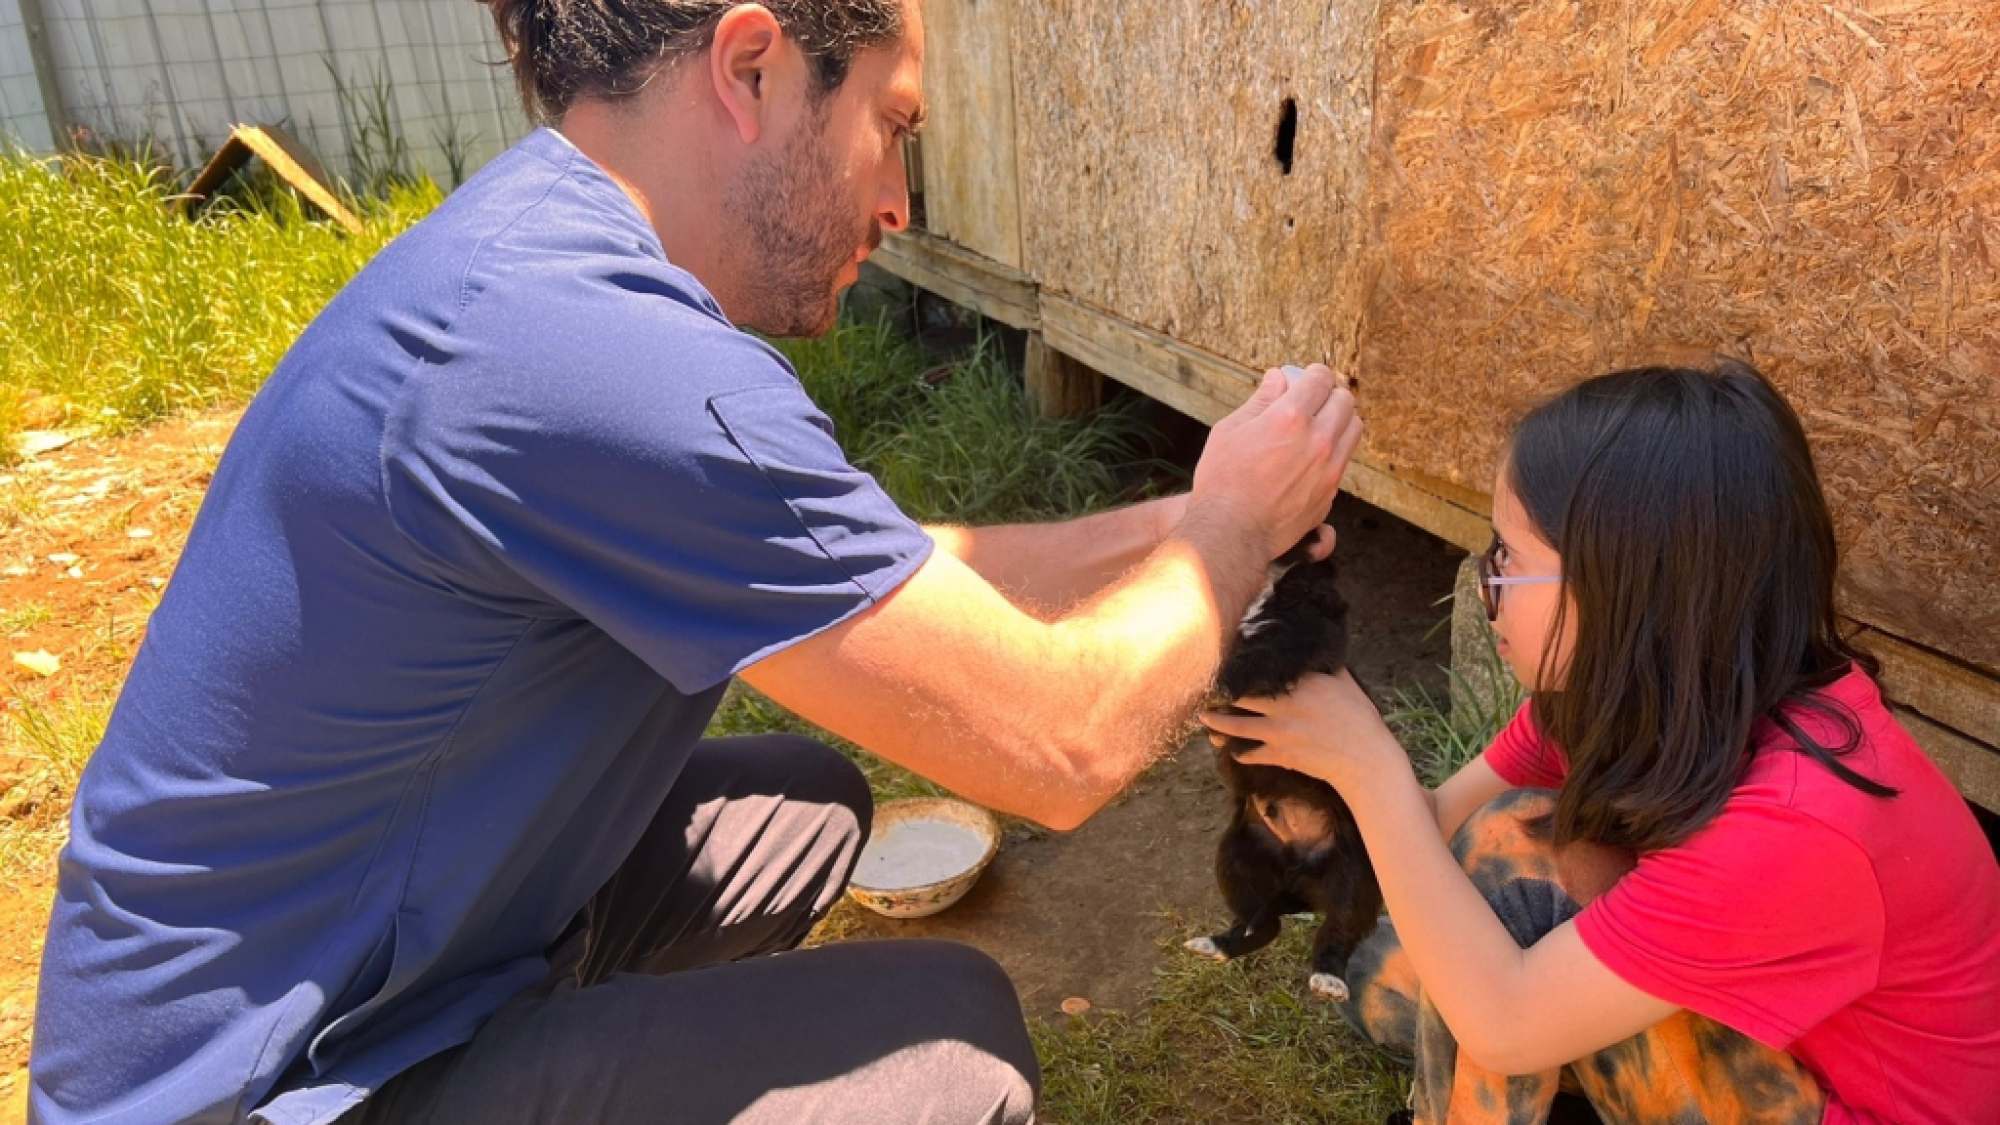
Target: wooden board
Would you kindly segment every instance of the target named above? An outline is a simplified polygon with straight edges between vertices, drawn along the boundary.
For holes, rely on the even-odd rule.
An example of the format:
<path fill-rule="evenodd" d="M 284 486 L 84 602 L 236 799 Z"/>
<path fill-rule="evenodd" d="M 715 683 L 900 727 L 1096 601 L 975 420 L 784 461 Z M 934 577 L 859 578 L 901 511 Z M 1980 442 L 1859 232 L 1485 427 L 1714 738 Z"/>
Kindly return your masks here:
<path fill-rule="evenodd" d="M 283 180 L 350 233 L 360 233 L 363 225 L 342 202 L 332 186 L 333 182 L 313 154 L 283 129 L 274 125 L 237 125 L 180 198 L 184 211 L 193 212 L 239 168 L 253 156 L 263 159 Z"/>
<path fill-rule="evenodd" d="M 2000 666 L 2000 327 L 2000 35 L 2000 5 L 1946 0 L 1633 0 L 1617 4 L 1563 0 L 1338 0 L 1334 3 L 1174 0 L 1136 10 L 1052 0 L 1013 29 L 1026 269 L 1043 288 L 1245 366 L 1354 356 L 1370 406 L 1369 459 L 1397 475 L 1486 492 L 1510 419 L 1565 384 L 1619 365 L 1737 353 L 1770 372 L 1808 423 L 1844 547 L 1844 610 L 1888 631 L 1997 673 Z M 1298 107 L 1291 174 L 1275 161 L 1274 130 L 1286 97 Z"/>
<path fill-rule="evenodd" d="M 1892 708 L 1896 718 L 1967 799 L 2000 814 L 2000 753 L 1974 742 L 1907 709 Z"/>
<path fill-rule="evenodd" d="M 926 229 L 988 258 L 1017 268 L 1023 263 L 1016 163 L 1012 54 L 1009 41 L 1016 0 L 927 0 L 923 7 L 926 45 L 925 78 L 927 108 L 933 126 L 923 134 L 923 179 Z"/>
<path fill-rule="evenodd" d="M 1852 638 L 1859 647 L 1876 657 L 1881 665 L 1881 681 L 1886 694 L 1937 723 L 1988 746 L 2000 747 L 2000 681 L 1876 630 L 1864 629 Z"/>
<path fill-rule="evenodd" d="M 1086 416 L 1102 406 L 1103 378 L 1102 373 L 1050 346 L 1042 333 L 1031 333 L 1028 338 L 1023 367 L 1023 382 L 1030 402 L 1043 417 L 1068 418 Z"/>
<path fill-rule="evenodd" d="M 1035 285 L 1021 271 L 968 251 L 923 230 L 889 234 L 870 259 L 875 263 L 920 287 L 1016 328 L 1032 331 L 1039 327 L 1039 304 Z"/>
<path fill-rule="evenodd" d="M 1388 463 L 1485 489 L 1510 417 L 1564 383 L 1617 365 L 1728 350 L 1752 359 L 1781 385 L 1807 422 L 1844 548 L 1843 609 L 1870 623 L 1995 672 L 2000 664 L 2000 175 L 2000 4 L 1890 0 L 1639 0 L 1618 4 L 1517 0 L 1492 4 L 1385 0 L 1377 55 L 1369 260 L 1362 375 L 1370 400 L 1370 453 Z"/>
<path fill-rule="evenodd" d="M 1259 372 L 1064 298 L 1043 294 L 1041 324 L 1049 345 L 1101 372 L 1195 418 L 1213 423 L 1235 408 L 1254 390 Z M 1351 462 L 1342 483 L 1343 490 L 1473 552 L 1485 548 L 1491 533 L 1486 506 L 1469 507 L 1463 497 L 1434 492 L 1362 455 Z"/>
<path fill-rule="evenodd" d="M 1375 0 L 1334 0 L 1330 3 L 1170 0 L 1148 5 L 1107 5 L 1080 0 L 1047 0 L 1013 28 L 1026 267 L 1042 286 L 1199 348 L 1257 368 L 1301 360 L 1341 361 L 1352 354 L 1358 318 L 1359 253 L 1363 236 Z M 1294 111 L 1289 174 L 1278 160 L 1278 136 L 1288 98 Z"/>

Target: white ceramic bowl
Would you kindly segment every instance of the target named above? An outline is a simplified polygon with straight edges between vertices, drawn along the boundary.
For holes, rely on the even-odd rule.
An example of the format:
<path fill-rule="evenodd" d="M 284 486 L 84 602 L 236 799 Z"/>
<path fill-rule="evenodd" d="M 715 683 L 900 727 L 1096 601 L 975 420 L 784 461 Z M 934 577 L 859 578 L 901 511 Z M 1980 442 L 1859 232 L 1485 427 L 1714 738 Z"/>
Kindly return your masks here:
<path fill-rule="evenodd" d="M 872 910 L 891 918 L 915 918 L 935 914 L 954 904 L 967 893 L 997 854 L 1001 833 L 997 819 L 987 809 L 951 798 L 917 798 L 889 802 L 876 809 L 870 838 L 848 887 L 851 898 Z M 957 842 L 941 834 L 956 831 L 964 840 L 948 854 L 940 847 L 935 854 L 926 854 L 928 846 Z M 930 832 L 911 832 L 907 828 L 927 822 L 944 827 Z M 896 867 L 918 875 L 914 878 L 893 876 Z"/>

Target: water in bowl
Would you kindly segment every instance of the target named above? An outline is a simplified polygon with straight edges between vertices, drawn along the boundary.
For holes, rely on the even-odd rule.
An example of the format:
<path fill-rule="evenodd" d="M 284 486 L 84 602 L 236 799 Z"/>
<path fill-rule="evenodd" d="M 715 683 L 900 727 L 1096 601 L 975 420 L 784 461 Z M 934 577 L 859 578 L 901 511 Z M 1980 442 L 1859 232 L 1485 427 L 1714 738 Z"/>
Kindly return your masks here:
<path fill-rule="evenodd" d="M 985 838 L 972 828 L 950 821 L 915 818 L 892 824 L 866 845 L 852 879 L 864 887 L 886 890 L 923 886 L 949 879 L 974 867 L 985 854 L 987 846 Z"/>

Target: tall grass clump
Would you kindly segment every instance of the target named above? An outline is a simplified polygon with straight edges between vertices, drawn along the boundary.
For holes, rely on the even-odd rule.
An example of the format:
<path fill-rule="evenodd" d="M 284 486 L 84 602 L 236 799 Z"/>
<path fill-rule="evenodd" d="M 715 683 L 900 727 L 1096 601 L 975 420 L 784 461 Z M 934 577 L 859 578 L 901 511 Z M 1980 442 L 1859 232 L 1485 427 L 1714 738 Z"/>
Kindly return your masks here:
<path fill-rule="evenodd" d="M 870 471 L 905 511 L 922 521 L 970 523 L 1057 519 L 1101 508 L 1135 495 L 1130 478 L 1153 464 L 1146 459 L 1147 430 L 1132 411 L 1115 405 L 1078 419 L 1050 419 L 1037 414 L 994 340 L 985 340 L 958 361 L 929 369 L 921 351 L 884 322 L 845 322 L 822 339 L 780 342 L 812 397 L 833 421 L 843 447 L 858 466 Z"/>
<path fill-rule="evenodd" d="M 329 55 L 321 58 L 332 82 L 348 143 L 349 181 L 343 185 L 351 199 L 382 199 L 420 179 L 412 167 L 412 157 L 396 116 L 394 86 L 386 72 L 372 68 L 359 79 L 343 75 Z"/>
<path fill-rule="evenodd" d="M 441 196 L 429 182 L 399 184 L 385 198 L 360 202 L 365 228 L 355 237 L 312 215 L 290 191 L 265 191 L 219 200 L 191 220 L 174 207 L 172 174 L 144 158 L 73 155 L 44 159 L 13 151 L 0 154 L 0 286 L 8 295 L 0 310 L 0 445 L 23 421 L 28 400 L 51 398 L 69 415 L 113 430 L 142 424 L 176 410 L 245 398 L 255 390 L 302 329 L 344 283 L 382 246 L 437 205 Z"/>
<path fill-rule="evenodd" d="M 1518 710 L 1524 698 L 1522 688 L 1494 647 L 1492 631 L 1482 629 L 1482 644 L 1467 667 L 1449 669 L 1450 691 L 1441 699 L 1422 686 L 1395 688 L 1383 717 L 1410 754 L 1420 779 L 1428 786 L 1436 787 L 1481 753 Z"/>

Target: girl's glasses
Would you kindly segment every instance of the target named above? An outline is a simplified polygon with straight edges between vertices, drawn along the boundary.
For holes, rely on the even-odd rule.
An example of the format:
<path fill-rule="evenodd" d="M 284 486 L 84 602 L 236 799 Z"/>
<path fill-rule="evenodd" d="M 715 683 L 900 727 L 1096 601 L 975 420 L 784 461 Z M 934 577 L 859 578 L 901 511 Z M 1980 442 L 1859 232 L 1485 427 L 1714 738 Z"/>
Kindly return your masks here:
<path fill-rule="evenodd" d="M 1563 578 L 1559 575 L 1509 576 L 1498 574 L 1497 557 L 1502 545 L 1496 533 L 1491 546 L 1478 558 L 1477 567 L 1481 599 L 1489 622 L 1496 621 L 1499 609 L 1500 588 L 1505 586 L 1559 583 Z"/>

